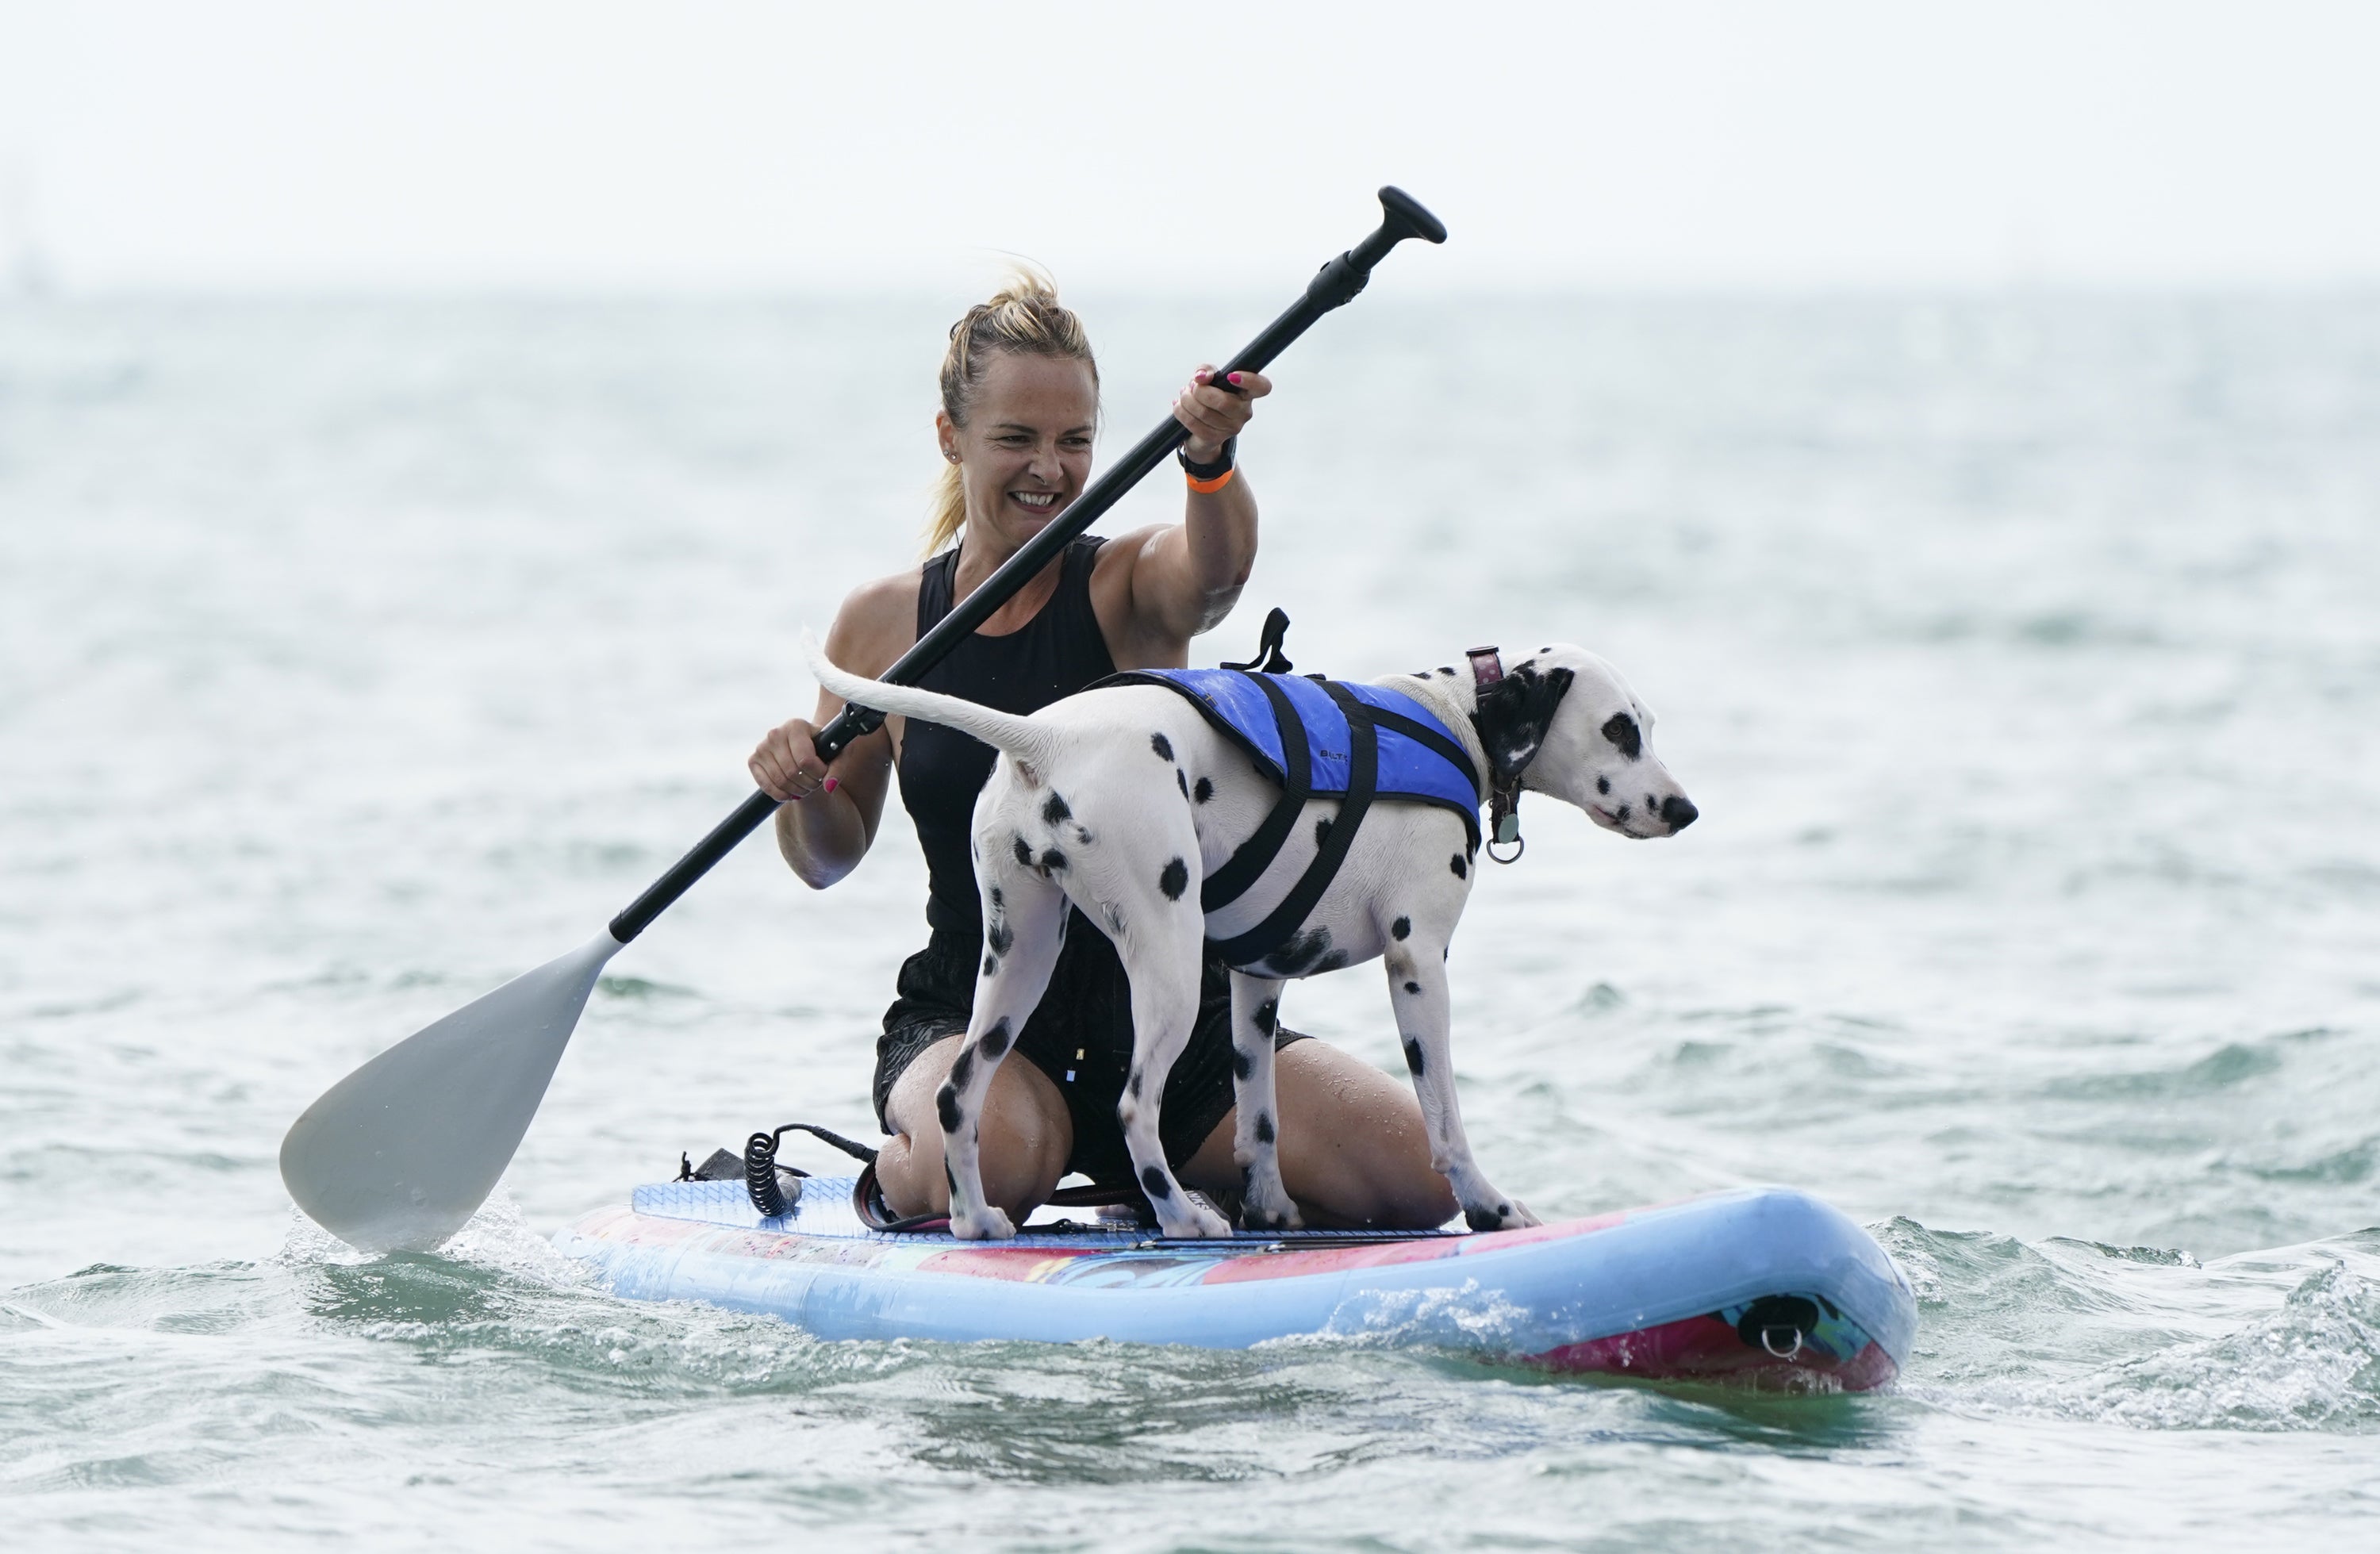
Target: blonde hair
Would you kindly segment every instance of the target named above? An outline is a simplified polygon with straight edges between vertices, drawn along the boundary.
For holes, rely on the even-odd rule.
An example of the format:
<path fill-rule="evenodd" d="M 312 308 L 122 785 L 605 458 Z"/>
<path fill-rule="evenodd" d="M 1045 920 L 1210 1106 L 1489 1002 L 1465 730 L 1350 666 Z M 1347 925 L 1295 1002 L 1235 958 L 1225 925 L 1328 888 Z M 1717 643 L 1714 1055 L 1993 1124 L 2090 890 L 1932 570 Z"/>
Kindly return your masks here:
<path fill-rule="evenodd" d="M 1096 394 L 1099 373 L 1087 336 L 1077 315 L 1061 304 L 1051 277 L 1037 267 L 1019 262 L 1005 284 L 988 300 L 974 306 L 953 326 L 940 372 L 941 407 L 955 426 L 965 427 L 975 394 L 991 358 L 1004 352 L 1081 360 L 1090 370 Z M 931 499 L 924 552 L 929 557 L 951 544 L 966 518 L 964 483 L 959 465 L 946 462 Z"/>

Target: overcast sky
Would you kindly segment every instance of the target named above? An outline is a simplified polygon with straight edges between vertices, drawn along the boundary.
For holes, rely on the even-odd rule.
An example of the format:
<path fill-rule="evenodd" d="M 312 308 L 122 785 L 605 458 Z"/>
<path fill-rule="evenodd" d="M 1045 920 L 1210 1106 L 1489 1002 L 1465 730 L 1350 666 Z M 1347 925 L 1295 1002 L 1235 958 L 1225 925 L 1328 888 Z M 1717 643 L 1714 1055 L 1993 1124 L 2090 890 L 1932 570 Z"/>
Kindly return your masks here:
<path fill-rule="evenodd" d="M 2380 281 L 2380 6 L 2346 4 L 1988 4 L 1345 5 L 898 4 L 322 3 L 0 3 L 0 261 L 31 245 L 67 286 L 905 286 L 979 275 L 989 249 L 1032 254 L 1076 286 L 1271 283 L 1361 235 L 1378 183 L 1402 183 L 1448 221 L 1455 241 L 1407 284 L 1427 285 L 1822 286 L 2104 283 L 2198 285 Z"/>

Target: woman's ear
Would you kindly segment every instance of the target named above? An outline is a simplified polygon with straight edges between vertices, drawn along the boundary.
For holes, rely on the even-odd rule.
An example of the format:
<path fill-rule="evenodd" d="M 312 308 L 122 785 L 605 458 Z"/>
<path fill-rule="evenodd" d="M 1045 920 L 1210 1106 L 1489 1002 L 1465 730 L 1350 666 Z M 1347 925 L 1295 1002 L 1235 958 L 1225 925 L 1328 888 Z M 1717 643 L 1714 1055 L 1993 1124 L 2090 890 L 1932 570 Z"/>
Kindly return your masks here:
<path fill-rule="evenodd" d="M 958 430 L 946 410 L 937 409 L 935 416 L 935 423 L 940 448 L 947 462 L 955 464 L 961 461 L 958 444 Z"/>

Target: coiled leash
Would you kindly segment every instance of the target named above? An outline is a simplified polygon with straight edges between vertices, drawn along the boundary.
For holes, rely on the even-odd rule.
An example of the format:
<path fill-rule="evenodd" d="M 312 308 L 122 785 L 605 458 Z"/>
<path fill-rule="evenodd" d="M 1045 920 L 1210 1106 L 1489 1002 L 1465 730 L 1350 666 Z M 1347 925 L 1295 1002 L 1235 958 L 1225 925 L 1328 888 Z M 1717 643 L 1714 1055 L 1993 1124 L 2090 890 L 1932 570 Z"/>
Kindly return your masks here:
<path fill-rule="evenodd" d="M 850 1200 L 855 1215 L 868 1230 L 887 1233 L 941 1231 L 949 1227 L 948 1214 L 894 1215 L 883 1198 L 877 1172 L 878 1150 L 815 1124 L 795 1123 L 749 1135 L 740 1158 L 720 1148 L 698 1169 L 683 1152 L 678 1182 L 728 1180 L 741 1175 L 753 1208 L 765 1218 L 781 1218 L 800 1201 L 801 1183 L 810 1177 L 809 1172 L 780 1162 L 775 1156 L 786 1133 L 806 1132 L 862 1163 Z M 1087 1184 L 1056 1190 L 1046 1200 L 1050 1206 L 1075 1208 L 1132 1207 L 1142 1223 L 1155 1223 L 1154 1212 L 1137 1186 Z M 779 1172 L 792 1179 L 790 1194 Z"/>
<path fill-rule="evenodd" d="M 871 1172 L 879 1151 L 815 1124 L 794 1123 L 782 1125 L 771 1132 L 757 1132 L 747 1137 L 740 1163 L 748 1196 L 756 1211 L 768 1218 L 782 1217 L 791 1206 L 776 1175 L 781 1170 L 797 1180 L 793 1202 L 799 1201 L 798 1182 L 811 1174 L 795 1167 L 780 1165 L 775 1157 L 783 1137 L 788 1132 L 804 1131 L 860 1161 Z M 707 1177 L 717 1159 L 715 1155 L 699 1174 Z"/>

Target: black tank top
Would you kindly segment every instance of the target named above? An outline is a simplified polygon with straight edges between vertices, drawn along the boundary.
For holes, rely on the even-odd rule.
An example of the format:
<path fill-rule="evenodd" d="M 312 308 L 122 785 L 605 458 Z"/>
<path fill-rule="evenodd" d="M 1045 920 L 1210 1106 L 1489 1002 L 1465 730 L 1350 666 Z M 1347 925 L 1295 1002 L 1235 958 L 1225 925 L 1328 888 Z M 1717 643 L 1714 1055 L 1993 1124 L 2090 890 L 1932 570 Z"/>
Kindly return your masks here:
<path fill-rule="evenodd" d="M 1028 714 L 1115 673 L 1093 608 L 1089 584 L 1100 537 L 1077 537 L 1062 552 L 1060 581 L 1053 596 L 1025 627 L 1005 636 L 971 635 L 917 682 L 919 686 L 1012 713 Z M 969 847 L 973 807 L 996 759 L 992 748 L 958 731 L 913 720 L 906 724 L 898 767 L 901 797 L 916 826 L 929 872 L 929 921 L 935 932 L 981 937 L 980 905 Z M 959 552 L 954 547 L 924 564 L 916 624 L 920 638 L 953 607 Z"/>

